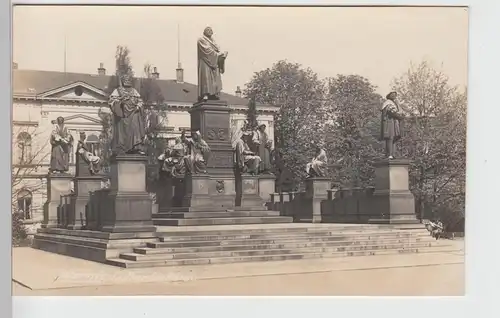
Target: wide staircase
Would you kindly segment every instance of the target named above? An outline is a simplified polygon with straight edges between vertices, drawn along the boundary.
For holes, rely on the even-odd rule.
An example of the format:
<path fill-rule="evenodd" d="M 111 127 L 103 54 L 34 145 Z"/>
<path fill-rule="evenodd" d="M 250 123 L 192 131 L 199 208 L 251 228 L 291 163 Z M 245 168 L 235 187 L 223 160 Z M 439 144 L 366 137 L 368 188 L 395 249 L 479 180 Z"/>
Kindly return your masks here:
<path fill-rule="evenodd" d="M 280 216 L 280 212 L 268 210 L 263 204 L 258 206 L 252 206 L 224 208 L 218 207 L 182 208 L 174 208 L 173 211 L 157 213 L 153 214 L 153 223 L 157 226 L 192 226 L 215 225 L 257 224 L 268 224 L 289 223 L 293 222 L 293 217 Z"/>
<path fill-rule="evenodd" d="M 120 254 L 119 258 L 108 259 L 107 264 L 130 268 L 212 264 L 244 262 L 253 262 L 358 256 L 411 253 L 453 252 L 454 248 L 448 240 L 437 241 L 431 237 L 422 224 L 412 225 L 358 225 L 336 224 L 266 224 L 257 226 L 245 225 L 166 227 L 158 227 L 158 242 L 147 242 L 145 247 L 134 248 L 132 252 Z M 184 220 L 204 220 L 205 218 L 192 217 Z"/>

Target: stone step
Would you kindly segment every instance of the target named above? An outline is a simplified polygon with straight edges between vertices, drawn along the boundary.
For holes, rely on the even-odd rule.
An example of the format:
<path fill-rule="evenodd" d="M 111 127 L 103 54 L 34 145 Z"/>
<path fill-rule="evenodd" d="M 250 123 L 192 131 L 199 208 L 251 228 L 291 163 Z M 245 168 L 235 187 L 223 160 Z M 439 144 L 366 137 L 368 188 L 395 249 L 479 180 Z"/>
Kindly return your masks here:
<path fill-rule="evenodd" d="M 405 219 L 392 219 L 374 218 L 370 218 L 368 221 L 368 223 L 373 224 L 404 224 L 402 225 L 411 224 L 421 224 L 420 220 L 416 219 L 417 218 Z"/>
<path fill-rule="evenodd" d="M 123 239 L 152 238 L 157 237 L 155 232 L 135 232 L 117 233 L 96 231 L 84 230 L 74 230 L 59 228 L 41 228 L 37 230 L 37 234 L 49 234 L 69 236 L 80 237 L 84 237 L 96 239 L 103 239 L 116 240 Z"/>
<path fill-rule="evenodd" d="M 185 212 L 179 213 L 175 212 L 169 213 L 157 213 L 153 214 L 153 219 L 160 219 L 164 218 L 169 219 L 184 219 L 207 218 L 223 218 L 246 217 L 269 217 L 280 216 L 280 211 L 272 211 L 264 210 L 262 211 L 230 211 L 208 212 Z"/>
<path fill-rule="evenodd" d="M 277 236 L 258 238 L 248 238 L 229 240 L 215 240 L 193 241 L 176 241 L 154 242 L 146 243 L 146 247 L 151 248 L 169 248 L 192 247 L 220 246 L 239 245 L 276 244 L 290 242 L 295 242 L 334 241 L 349 241 L 364 240 L 387 239 L 402 239 L 408 241 L 414 240 L 418 238 L 424 239 L 433 240 L 430 236 L 420 236 L 404 237 L 396 235 L 390 236 L 382 236 L 384 235 L 376 236 L 332 236 L 328 235 L 320 236 L 288 236 Z"/>
<path fill-rule="evenodd" d="M 402 229 L 385 225 L 383 226 L 366 225 L 354 226 L 340 226 L 336 225 L 316 227 L 297 227 L 295 223 L 278 227 L 274 225 L 263 227 L 254 226 L 251 228 L 245 228 L 244 225 L 237 225 L 238 229 L 233 228 L 229 229 L 222 229 L 219 227 L 215 230 L 207 229 L 206 226 L 195 227 L 180 231 L 159 230 L 156 234 L 159 237 L 163 237 L 166 239 L 176 239 L 181 237 L 194 236 L 216 236 L 245 235 L 267 233 L 275 234 L 282 233 L 310 233 L 327 232 L 332 233 L 355 232 L 360 233 L 377 232 L 392 233 L 396 232 L 409 233 L 429 233 L 425 228 L 414 228 Z"/>
<path fill-rule="evenodd" d="M 130 248 L 142 246 L 146 246 L 147 243 L 151 243 L 156 242 L 160 239 L 156 238 L 140 238 L 134 239 L 112 240 L 100 239 L 85 237 L 80 237 L 68 235 L 47 234 L 43 233 L 39 233 L 34 236 L 34 240 L 42 240 L 47 241 L 81 245 L 90 247 L 106 249 L 106 248 L 113 249 Z"/>
<path fill-rule="evenodd" d="M 179 213 L 190 212 L 208 212 L 243 211 L 266 211 L 269 209 L 263 205 L 250 205 L 248 206 L 242 206 L 222 207 L 212 206 L 190 207 L 178 207 L 170 208 L 169 211 L 164 211 L 167 212 Z"/>
<path fill-rule="evenodd" d="M 379 245 L 378 244 L 356 245 L 334 244 L 323 246 L 288 248 L 264 249 L 227 250 L 218 251 L 191 253 L 161 254 L 152 254 L 124 253 L 120 255 L 120 258 L 135 261 L 139 261 L 177 259 L 217 258 L 224 257 L 232 257 L 251 256 L 268 255 L 291 254 L 314 253 L 326 253 L 352 251 L 367 250 L 394 249 L 429 247 L 436 245 L 435 240 L 434 242 L 414 243 L 391 243 Z"/>
<path fill-rule="evenodd" d="M 306 247 L 329 246 L 339 246 L 343 245 L 347 246 L 354 245 L 380 245 L 392 243 L 433 243 L 436 241 L 431 238 L 424 237 L 420 238 L 412 238 L 411 240 L 405 239 L 383 238 L 372 240 L 295 240 L 286 240 L 275 242 L 261 242 L 263 241 L 251 242 L 254 244 L 243 244 L 239 245 L 235 244 L 225 244 L 210 246 L 203 245 L 198 247 L 175 247 L 165 248 L 143 247 L 135 248 L 133 252 L 137 254 L 146 255 L 176 253 L 196 253 L 222 251 L 252 250 L 257 249 L 284 249 Z"/>
<path fill-rule="evenodd" d="M 351 257 L 360 256 L 385 255 L 408 253 L 432 253 L 455 252 L 456 248 L 449 246 L 442 246 L 438 247 L 419 247 L 378 250 L 340 251 L 342 252 L 315 252 L 299 254 L 287 254 L 265 255 L 237 257 L 204 258 L 180 260 L 168 260 L 132 261 L 118 258 L 108 259 L 107 263 L 111 265 L 127 268 L 144 268 L 153 267 L 176 266 L 202 265 L 215 264 L 221 264 L 247 262 L 279 261 L 288 260 L 314 259 L 325 258 Z"/>
<path fill-rule="evenodd" d="M 427 233 L 419 232 L 409 233 L 405 232 L 347 232 L 321 231 L 315 232 L 289 232 L 267 233 L 251 233 L 220 235 L 200 235 L 171 237 L 160 237 L 160 242 L 171 242 L 176 243 L 198 241 L 202 242 L 207 241 L 222 241 L 241 240 L 264 239 L 271 240 L 285 238 L 292 238 L 297 239 L 311 237 L 330 237 L 343 238 L 358 239 L 384 236 L 385 237 L 396 237 L 400 238 L 421 237 L 431 237 Z"/>
<path fill-rule="evenodd" d="M 154 225 L 173 226 L 188 226 L 211 225 L 222 225 L 245 224 L 260 224 L 283 223 L 292 223 L 294 218 L 281 216 L 277 216 L 275 217 L 257 217 L 223 218 L 204 218 L 182 219 L 174 219 L 170 218 L 160 219 L 153 219 Z"/>

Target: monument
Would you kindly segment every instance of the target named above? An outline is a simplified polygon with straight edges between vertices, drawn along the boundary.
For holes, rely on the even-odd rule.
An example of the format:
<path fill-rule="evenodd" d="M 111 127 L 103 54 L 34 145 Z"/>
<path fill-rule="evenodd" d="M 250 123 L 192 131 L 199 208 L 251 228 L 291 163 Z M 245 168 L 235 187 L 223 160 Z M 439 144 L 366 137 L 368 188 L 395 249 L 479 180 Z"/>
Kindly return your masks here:
<path fill-rule="evenodd" d="M 154 232 L 155 228 L 152 222 L 152 200 L 146 189 L 146 167 L 148 160 L 143 150 L 143 145 L 146 134 L 143 103 L 138 92 L 132 85 L 132 75 L 127 73 L 119 73 L 117 69 L 119 86 L 110 94 L 109 104 L 113 117 L 113 131 L 111 145 L 112 149 L 110 181 L 110 189 L 100 190 L 107 193 L 101 196 L 101 202 L 99 202 L 100 223 L 99 227 L 101 231 L 122 233 L 127 232 Z"/>
<path fill-rule="evenodd" d="M 326 200 L 328 196 L 328 191 L 331 187 L 331 179 L 327 175 L 326 170 L 328 161 L 326 153 L 321 143 L 314 144 L 315 150 L 315 156 L 306 166 L 307 177 L 305 181 L 305 194 L 304 217 L 301 218 L 301 221 L 307 220 L 313 223 L 322 223 L 321 206 L 322 201 Z"/>
<path fill-rule="evenodd" d="M 101 159 L 99 158 L 90 144 L 86 143 L 86 134 L 81 131 L 76 153 L 76 172 L 73 180 L 74 184 L 74 192 L 70 195 L 66 213 L 67 221 L 66 221 L 68 229 L 81 229 L 86 227 L 86 211 L 90 196 L 90 192 L 95 191 L 101 188 L 101 184 L 104 176 L 100 175 L 99 176 Z"/>
<path fill-rule="evenodd" d="M 416 216 L 414 196 L 409 189 L 409 174 L 410 160 L 395 157 L 400 154 L 397 148 L 397 142 L 401 140 L 402 135 L 400 121 L 404 119 L 403 115 L 397 101 L 397 93 L 393 91 L 388 94 L 381 110 L 381 138 L 385 143 L 385 159 L 379 161 L 374 164 L 375 168 L 375 190 L 373 193 L 373 209 L 376 216 L 369 222 L 376 223 L 418 223 L 419 221 Z"/>
<path fill-rule="evenodd" d="M 183 134 L 174 147 L 161 156 L 160 164 L 165 186 L 160 196 L 160 212 L 155 217 L 155 225 L 188 225 L 291 222 L 291 218 L 285 218 L 270 214 L 265 205 L 271 196 L 262 199 L 259 187 L 259 170 L 261 166 L 261 157 L 250 147 L 251 135 L 243 131 L 234 144 L 231 138 L 230 115 L 231 110 L 226 101 L 221 100 L 222 81 L 221 76 L 226 70 L 225 64 L 228 53 L 222 51 L 213 38 L 213 30 L 207 26 L 198 42 L 198 98 L 190 110 L 191 122 L 190 136 Z M 274 192 L 274 186 L 270 193 Z"/>
<path fill-rule="evenodd" d="M 69 195 L 71 192 L 71 184 L 72 176 L 68 174 L 69 166 L 69 154 L 72 149 L 73 138 L 64 124 L 64 117 L 58 117 L 50 137 L 51 153 L 49 172 L 47 176 L 47 200 L 44 204 L 43 210 L 44 214 L 44 219 L 42 223 L 42 228 L 48 228 L 57 227 L 59 222 L 58 217 L 58 208 L 62 195 Z"/>

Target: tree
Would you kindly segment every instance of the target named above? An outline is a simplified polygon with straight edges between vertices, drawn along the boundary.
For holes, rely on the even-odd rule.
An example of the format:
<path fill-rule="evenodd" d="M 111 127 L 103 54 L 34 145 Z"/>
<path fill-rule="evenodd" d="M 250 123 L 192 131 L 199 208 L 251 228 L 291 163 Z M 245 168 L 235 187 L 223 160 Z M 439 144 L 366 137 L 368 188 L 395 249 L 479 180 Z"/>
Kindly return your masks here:
<path fill-rule="evenodd" d="M 155 70 L 149 63 L 146 63 L 143 69 L 144 73 L 139 82 L 139 92 L 146 108 L 147 116 L 150 116 L 149 125 L 147 128 L 147 133 L 148 135 L 145 143 L 146 153 L 148 157 L 148 180 L 147 184 L 149 192 L 155 192 L 158 177 L 158 163 L 157 158 L 164 150 L 166 143 L 164 139 L 161 135 L 161 129 L 166 125 L 167 119 L 167 109 L 164 97 L 160 88 L 154 76 Z"/>
<path fill-rule="evenodd" d="M 11 181 L 12 233 L 13 244 L 17 244 L 26 238 L 27 234 L 24 225 L 23 220 L 31 218 L 33 210 L 41 207 L 34 206 L 33 196 L 43 192 L 45 188 L 42 180 L 44 176 L 39 171 L 41 167 L 50 157 L 50 145 L 46 142 L 35 142 L 42 134 L 35 128 L 27 128 L 22 128 L 14 129 L 13 137 Z M 33 181 L 28 183 L 27 180 Z"/>
<path fill-rule="evenodd" d="M 108 95 L 112 93 L 119 85 L 119 78 L 116 76 L 119 74 L 128 74 L 132 78 L 132 82 L 135 87 L 135 80 L 134 74 L 135 76 L 133 69 L 130 57 L 130 50 L 125 46 L 118 45 L 116 50 L 115 57 L 115 63 L 116 73 L 110 77 L 107 87 L 105 90 Z"/>
<path fill-rule="evenodd" d="M 377 139 L 379 134 L 380 108 L 382 97 L 375 92 L 376 88 L 367 79 L 357 75 L 339 75 L 333 78 L 326 79 L 328 89 L 325 96 L 328 112 L 331 116 L 327 134 L 328 142 L 326 143 L 330 161 L 339 163 L 338 167 L 334 168 L 336 181 L 342 186 L 350 187 L 354 186 L 359 187 L 372 185 L 373 181 L 374 171 L 372 164 L 374 160 L 381 156 L 380 143 Z"/>
<path fill-rule="evenodd" d="M 245 96 L 260 103 L 279 106 L 279 110 L 275 117 L 275 146 L 281 155 L 280 159 L 292 175 L 296 188 L 305 176 L 305 166 L 311 159 L 314 153 L 310 143 L 324 140 L 324 124 L 326 117 L 323 102 L 324 85 L 315 72 L 308 68 L 303 68 L 300 64 L 292 63 L 283 60 L 275 63 L 272 67 L 256 73 L 246 87 L 244 91 Z"/>
<path fill-rule="evenodd" d="M 257 128 L 258 124 L 257 117 L 257 111 L 256 102 L 254 97 L 251 97 L 249 101 L 247 113 L 247 122 L 249 127 L 248 128 L 252 129 L 252 130 Z"/>
<path fill-rule="evenodd" d="M 442 218 L 444 224 L 450 226 L 464 218 L 465 209 L 465 178 L 466 112 L 467 102 L 466 91 L 461 91 L 455 86 L 451 86 L 447 76 L 440 71 L 434 69 L 425 61 L 416 66 L 412 64 L 407 72 L 393 81 L 393 89 L 397 91 L 402 107 L 406 112 L 408 117 L 404 122 L 404 134 L 402 140 L 402 146 L 403 156 L 412 159 L 411 176 L 411 187 L 416 196 L 417 206 L 417 212 L 422 216 L 437 218 Z"/>

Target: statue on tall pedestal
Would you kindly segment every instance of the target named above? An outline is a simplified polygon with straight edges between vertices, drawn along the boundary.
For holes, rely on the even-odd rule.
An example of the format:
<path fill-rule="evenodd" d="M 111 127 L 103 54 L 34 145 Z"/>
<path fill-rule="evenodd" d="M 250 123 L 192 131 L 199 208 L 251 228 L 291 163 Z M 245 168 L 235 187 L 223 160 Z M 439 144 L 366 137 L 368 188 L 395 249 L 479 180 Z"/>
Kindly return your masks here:
<path fill-rule="evenodd" d="M 395 155 L 397 151 L 396 146 L 397 141 L 401 140 L 401 134 L 400 121 L 404 119 L 404 117 L 398 104 L 396 100 L 397 96 L 397 92 L 390 92 L 386 97 L 387 100 L 384 102 L 381 111 L 381 134 L 380 139 L 385 141 L 385 154 L 387 158 L 391 159 L 395 158 Z"/>
<path fill-rule="evenodd" d="M 49 173 L 66 173 L 69 169 L 69 155 L 73 146 L 73 138 L 64 124 L 64 117 L 58 117 L 54 129 L 51 134 L 50 141 L 51 147 L 51 155 Z"/>
<path fill-rule="evenodd" d="M 202 139 L 200 132 L 196 131 L 197 132 L 193 132 L 191 139 L 186 138 L 186 142 L 188 147 L 188 154 L 185 158 L 186 166 L 186 172 L 192 174 L 205 174 L 208 160 L 210 155 L 210 148 L 206 141 Z"/>
<path fill-rule="evenodd" d="M 327 171 L 326 172 L 327 164 L 327 159 L 326 152 L 319 143 L 316 146 L 316 152 L 315 156 L 312 160 L 311 162 L 306 165 L 306 172 L 309 178 L 318 177 L 326 177 Z"/>
<path fill-rule="evenodd" d="M 199 101 L 206 100 L 219 100 L 222 87 L 221 73 L 222 75 L 225 70 L 225 60 L 227 56 L 228 52 L 222 52 L 212 37 L 214 31 L 208 26 L 204 31 L 202 37 L 198 39 L 197 48 L 198 46 L 198 97 Z"/>
<path fill-rule="evenodd" d="M 117 155 L 126 154 L 140 154 L 144 155 L 143 146 L 146 134 L 146 128 L 145 128 L 143 103 L 138 92 L 132 85 L 132 79 L 129 74 L 118 74 L 119 86 L 110 96 L 109 103 L 110 108 L 113 114 L 113 129 L 111 145 L 113 154 Z"/>

